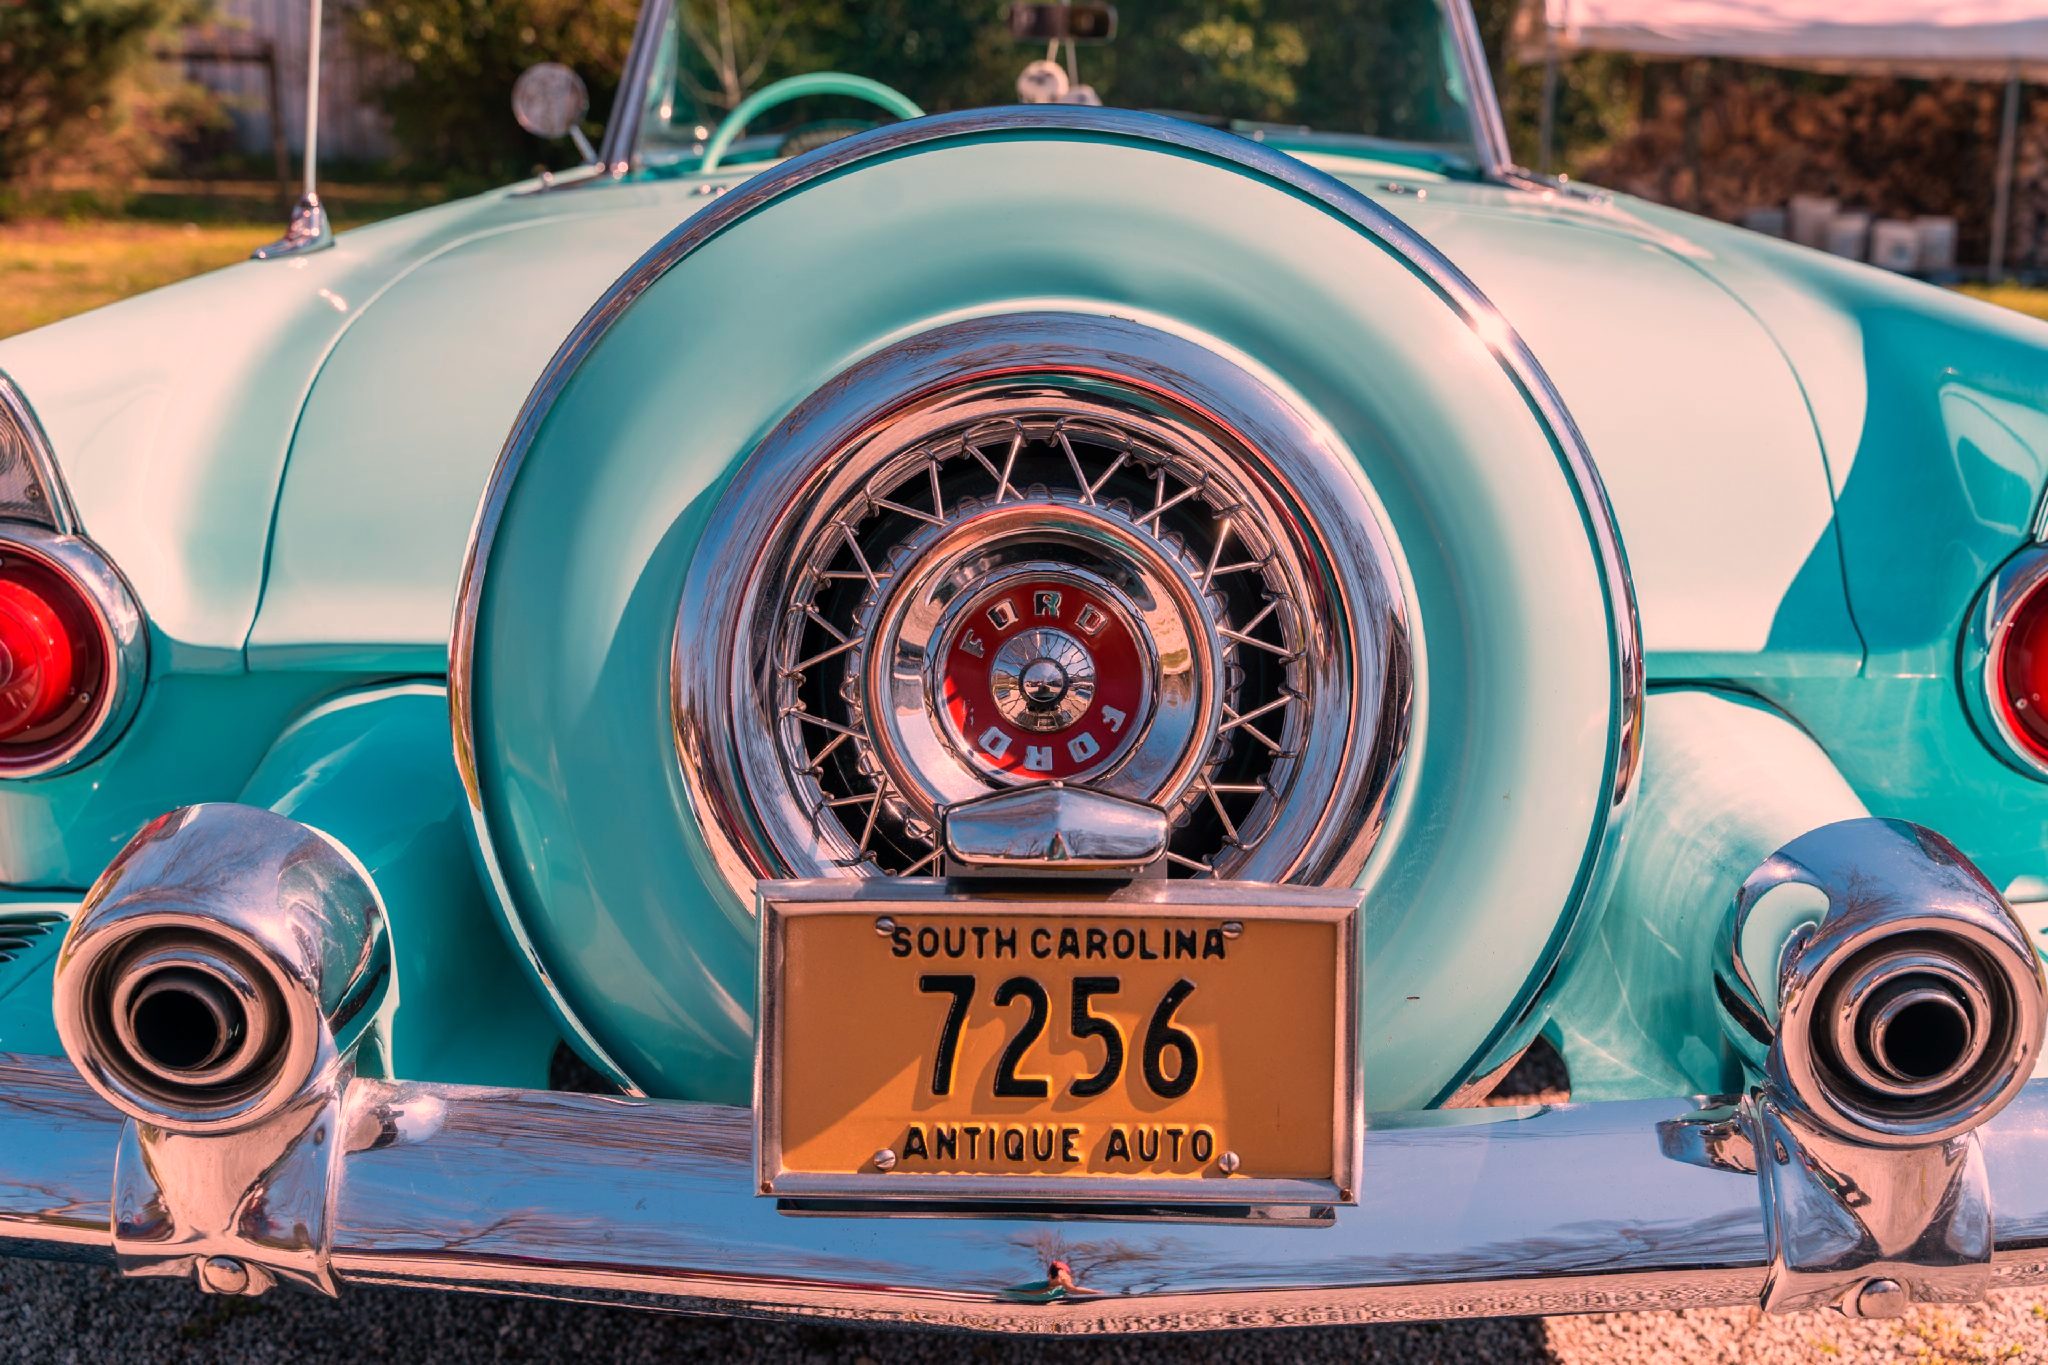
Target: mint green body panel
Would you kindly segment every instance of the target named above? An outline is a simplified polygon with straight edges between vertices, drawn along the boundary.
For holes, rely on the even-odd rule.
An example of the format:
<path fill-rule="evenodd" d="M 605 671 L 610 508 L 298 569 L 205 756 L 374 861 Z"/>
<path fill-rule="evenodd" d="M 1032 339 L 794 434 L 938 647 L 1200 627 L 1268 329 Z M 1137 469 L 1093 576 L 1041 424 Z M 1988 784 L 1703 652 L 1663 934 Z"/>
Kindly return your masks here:
<path fill-rule="evenodd" d="M 41 892 L 0 890 L 0 935 L 29 916 L 40 922 L 61 916 L 53 931 L 45 931 L 24 950 L 0 954 L 0 990 L 0 1051 L 36 1055 L 53 1055 L 61 1051 L 51 1006 L 51 979 L 64 928 L 77 905 L 76 897 Z"/>
<path fill-rule="evenodd" d="M 551 199 L 591 205 L 616 194 L 657 201 L 563 221 L 542 218 L 478 236 L 423 263 L 356 326 L 330 356 L 306 405 L 281 493 L 264 600 L 248 642 L 251 667 L 443 669 L 455 588 L 469 527 L 485 479 L 519 407 L 557 345 L 596 297 L 675 221 L 671 196 L 606 189 L 557 193 Z"/>
<path fill-rule="evenodd" d="M 1799 383 L 1772 338 L 1675 236 L 1622 209 L 1441 180 L 1326 155 L 1306 158 L 1375 197 L 1448 251 L 1528 338 L 1588 436 L 1628 542 L 1653 673 L 1777 671 L 1796 654 L 1803 670 L 1853 671 L 1861 654 L 1841 581 L 1826 468 Z M 529 210 L 533 200 L 605 201 L 608 212 L 551 218 L 448 251 L 420 269 L 341 341 L 315 386 L 284 483 L 270 576 L 250 650 L 259 666 L 325 658 L 419 661 L 444 648 L 459 559 L 480 491 L 528 388 L 555 347 L 608 281 L 664 233 L 709 202 L 690 180 L 534 195 L 493 209 L 500 220 Z M 1427 189 L 1426 198 L 1386 192 L 1389 182 Z M 741 311 L 723 326 L 753 324 Z"/>
<path fill-rule="evenodd" d="M 1585 884 L 1611 775 L 1606 763 L 1615 708 L 1609 621 L 1585 520 L 1553 446 L 1489 350 L 1402 260 L 1349 222 L 1233 165 L 1080 135 L 1047 134 L 946 146 L 885 158 L 808 186 L 728 228 L 645 290 L 583 362 L 556 399 L 505 500 L 478 616 L 474 695 L 482 804 L 516 912 L 556 988 L 630 1077 L 654 1092 L 740 1103 L 750 1094 L 756 954 L 751 912 L 711 870 L 681 788 L 663 685 L 691 554 L 733 465 L 797 404 L 862 357 L 952 319 L 1058 309 L 1129 318 L 1242 359 L 1325 421 L 1356 459 L 1406 571 L 1409 620 L 1419 623 L 1412 739 L 1387 825 L 1368 867 L 1362 1031 L 1369 1105 L 1420 1108 L 1452 1088 L 1535 979 Z M 1031 183 L 1039 216 L 1014 213 L 1003 187 Z"/>
<path fill-rule="evenodd" d="M 1574 1099 L 1595 1100 L 1651 1095 L 1728 1093 L 1741 1087 L 1741 1071 L 1725 1045 L 1710 970 L 1735 887 L 1776 850 L 1812 828 L 1870 813 L 1819 745 L 1782 714 L 1740 693 L 1676 689 L 1652 693 L 1646 708 L 1641 792 L 1612 890 L 1593 931 L 1551 995 L 1549 1030 L 1567 1064 Z"/>
<path fill-rule="evenodd" d="M 17 887 L 82 888 L 88 885 L 143 824 L 172 808 L 199 802 L 235 799 L 275 737 L 292 716 L 320 696 L 352 681 L 331 673 L 255 676 L 208 671 L 168 672 L 151 679 L 127 733 L 104 757 L 73 771 L 33 780 L 0 783 L 0 883 Z"/>
<path fill-rule="evenodd" d="M 373 877 L 385 904 L 392 943 L 395 986 L 386 1039 L 373 1055 L 394 1074 L 468 1084 L 545 1087 L 559 1031 L 503 936 L 473 869 L 466 800 L 446 752 L 447 698 L 439 681 L 388 685 L 336 695 L 285 721 L 216 721 L 209 730 L 216 737 L 269 730 L 276 738 L 241 782 L 211 798 L 265 807 L 322 830 L 345 845 Z M 50 975 L 62 934 L 53 932 L 0 968 L 0 1051 L 54 1053 L 60 1049 L 51 1016 Z M 0 930 L 11 915 L 29 911 L 72 915 L 78 895 L 9 891 L 0 893 Z"/>
<path fill-rule="evenodd" d="M 558 1032 L 504 938 L 473 870 L 467 801 L 446 751 L 446 690 L 436 682 L 391 685 L 334 697 L 295 720 L 265 757 L 239 798 L 320 829 L 347 847 L 370 873 L 385 903 L 392 944 L 396 1004 L 390 1015 L 387 1056 L 393 1073 L 470 1084 L 545 1087 Z"/>
<path fill-rule="evenodd" d="M 342 236 L 332 251 L 231 269 L 4 342 L 0 357 L 47 427 L 87 530 L 126 571 L 152 621 L 153 677 L 135 724 L 109 754 L 74 774 L 0 787 L 0 884 L 80 891 L 139 824 L 172 806 L 244 794 L 325 828 L 377 866 L 402 958 L 396 1069 L 434 1079 L 533 1084 L 556 1032 L 521 961 L 492 927 L 468 852 L 438 687 L 406 686 L 322 708 L 320 699 L 397 677 L 441 674 L 457 574 L 478 499 L 521 403 L 557 345 L 609 282 L 751 166 L 718 175 L 492 194 Z M 1815 775 L 1750 815 L 1759 845 L 1803 812 L 1853 804 L 1941 829 L 2001 884 L 2048 877 L 2048 787 L 2003 763 L 1971 725 L 1956 672 L 1962 621 L 1991 570 L 2026 542 L 2048 469 L 2048 328 L 1938 291 L 1652 206 L 1468 183 L 1307 147 L 1299 155 L 1370 194 L 1436 244 L 1500 306 L 1554 379 L 1601 467 L 1629 551 L 1653 682 L 1736 690 L 1767 702 L 1782 718 L 1686 689 L 1651 701 L 1643 793 L 1607 911 L 1528 1025 L 1549 1022 L 1589 1095 L 1696 1088 L 1714 1073 L 1682 998 L 1700 970 L 1666 951 L 1676 922 L 1698 929 L 1739 870 L 1684 859 L 1687 805 L 1716 746 L 1825 757 L 1847 788 Z M 1311 299 L 1276 314 L 1265 264 L 1231 283 L 1224 245 L 1256 260 L 1294 229 L 1217 176 L 1199 191 L 1167 159 L 1098 184 L 1100 255 L 1021 243 L 995 279 L 945 273 L 943 245 L 1029 217 L 998 183 L 946 207 L 891 194 L 885 174 L 859 202 L 902 257 L 844 263 L 862 286 L 789 300 L 782 279 L 832 258 L 834 221 L 804 220 L 701 273 L 658 330 L 621 329 L 616 350 L 642 352 L 576 400 L 621 415 L 591 436 L 644 449 L 643 466 L 604 472 L 650 498 L 643 523 L 616 526 L 610 557 L 515 570 L 502 590 L 591 608 L 551 638 L 553 711 L 488 696 L 485 726 L 554 737 L 587 790 L 629 752 L 633 797 L 560 829 L 518 877 L 583 930 L 540 945 L 672 1091 L 743 1099 L 752 999 L 751 917 L 727 898 L 688 820 L 665 738 L 666 639 L 688 554 L 735 460 L 805 391 L 894 335 L 961 312 L 1027 303 L 1143 311 L 1237 344 L 1343 422 L 1343 385 L 1313 378 L 1400 357 L 1320 353 Z M 1373 1103 L 1426 1103 L 1495 1026 L 1569 896 L 1552 892 L 1430 925 L 1421 915 L 1369 918 L 1368 1074 Z M 1418 761 L 1452 781 L 1428 708 L 1473 696 L 1485 640 L 1520 649 L 1549 622 L 1533 586 L 1521 617 L 1468 615 L 1424 565 L 1410 586 L 1428 647 Z M 1588 737 L 1516 735 L 1503 708 L 1485 741 L 1516 745 L 1509 803 L 1581 801 Z M 1440 848 L 1368 870 L 1376 903 L 1469 903 L 1479 879 L 1453 886 Z M 1479 496 L 1463 536 L 1500 538 L 1499 565 L 1558 513 L 1532 483 L 1527 507 Z M 47 960 L 0 978 L 0 1045 L 47 1035 Z M 625 502 L 621 487 L 575 487 L 567 461 L 519 515 L 539 523 Z M 530 765 L 500 792 L 494 822 L 537 830 L 561 772 Z M 1516 851 L 1474 836 L 1462 858 L 1534 859 L 1531 884 L 1552 885 L 1580 848 Z M 639 849 L 640 887 L 581 902 L 579 857 L 622 866 Z M 1433 793 L 1404 788 L 1385 849 L 1424 849 Z M 1379 469 L 1380 494 L 1414 546 L 1426 493 Z M 1547 592 L 1596 601 L 1588 572 L 1561 562 Z M 1697 874 L 1686 909 L 1653 916 L 1683 867 Z M 1300 262 L 1303 279 L 1346 258 L 1326 244 Z M 629 949 L 651 940 L 667 955 L 661 981 Z M 1348 263 L 1324 294 L 1360 287 Z"/>

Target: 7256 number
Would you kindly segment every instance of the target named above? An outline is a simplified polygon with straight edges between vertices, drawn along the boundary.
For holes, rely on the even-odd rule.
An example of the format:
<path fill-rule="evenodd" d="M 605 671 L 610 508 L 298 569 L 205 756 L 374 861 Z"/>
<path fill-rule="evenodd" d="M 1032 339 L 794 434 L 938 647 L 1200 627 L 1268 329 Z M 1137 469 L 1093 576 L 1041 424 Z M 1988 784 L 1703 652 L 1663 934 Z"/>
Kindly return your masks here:
<path fill-rule="evenodd" d="M 1183 977 L 1170 986 L 1153 1011 L 1139 1046 L 1139 1063 L 1146 1086 L 1161 1099 L 1176 1099 L 1188 1093 L 1199 1075 L 1200 1057 L 1195 1038 L 1174 1024 L 1173 1016 L 1195 988 L 1195 983 Z M 1044 1034 L 1052 1005 L 1045 985 L 1021 974 L 997 983 L 990 1000 L 1000 1010 L 1022 1001 L 1028 1009 L 1021 1028 L 1009 1039 L 998 1060 L 991 1090 L 997 1098 L 1044 1099 L 1050 1095 L 1049 1079 L 1017 1074 L 1028 1052 Z M 1068 1031 L 1075 1040 L 1099 1039 L 1104 1047 L 1104 1062 L 1094 1074 L 1070 1080 L 1066 1092 L 1081 1099 L 1107 1093 L 1123 1074 L 1129 1049 L 1117 1022 L 1092 1011 L 1094 1001 L 1120 993 L 1121 978 L 1113 976 L 1076 977 L 1071 984 Z M 961 1031 L 979 983 L 974 975 L 927 974 L 919 977 L 920 992 L 951 997 L 942 1025 L 930 1080 L 930 1094 L 943 1097 L 952 1093 Z"/>

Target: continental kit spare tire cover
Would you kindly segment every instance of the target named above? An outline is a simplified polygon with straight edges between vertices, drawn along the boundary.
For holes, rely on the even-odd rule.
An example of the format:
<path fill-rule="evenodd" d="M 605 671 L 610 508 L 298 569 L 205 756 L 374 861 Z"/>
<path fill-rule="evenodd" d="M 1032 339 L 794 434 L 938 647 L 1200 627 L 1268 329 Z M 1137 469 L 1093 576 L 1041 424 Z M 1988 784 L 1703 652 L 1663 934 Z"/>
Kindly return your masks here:
<path fill-rule="evenodd" d="M 1555 395 L 1512 331 L 1441 257 L 1354 190 L 1255 143 L 1158 117 L 1042 108 L 938 117 L 839 142 L 751 180 L 684 223 L 620 281 L 568 340 L 527 404 L 481 508 L 458 613 L 450 693 L 485 866 L 511 931 L 577 1047 L 617 1080 L 650 1093 L 745 1104 L 753 1070 L 757 877 L 930 875 L 937 811 L 968 796 L 1054 779 L 1158 803 L 1173 816 L 1171 873 L 1365 887 L 1362 1058 L 1370 1108 L 1428 1106 L 1503 1053 L 1589 897 L 1628 782 L 1639 678 L 1625 565 L 1598 479 Z M 976 638 L 948 614 L 996 585 L 1066 598 L 1067 630 Z M 1023 711 L 1024 656 L 1062 659 L 1063 700 Z M 955 705 L 960 687 L 996 701 L 976 714 Z"/>

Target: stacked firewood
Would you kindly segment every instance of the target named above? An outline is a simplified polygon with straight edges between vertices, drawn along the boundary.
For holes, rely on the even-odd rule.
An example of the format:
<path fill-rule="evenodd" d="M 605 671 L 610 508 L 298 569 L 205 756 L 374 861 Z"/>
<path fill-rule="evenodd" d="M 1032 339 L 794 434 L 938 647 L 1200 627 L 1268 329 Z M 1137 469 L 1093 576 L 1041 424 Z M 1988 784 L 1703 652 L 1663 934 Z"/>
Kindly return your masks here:
<path fill-rule="evenodd" d="M 1923 81 L 1787 73 L 1711 62 L 1699 68 L 1645 67 L 1644 113 L 1632 131 L 1578 161 L 1577 172 L 1586 180 L 1733 221 L 1764 207 L 1783 207 L 1796 195 L 1825 195 L 1880 219 L 1936 214 L 1958 219 L 1960 259 L 1983 261 L 1988 240 L 2005 85 L 1955 80 Z M 2022 94 L 2008 259 L 2015 264 L 2048 264 L 2048 101 Z"/>

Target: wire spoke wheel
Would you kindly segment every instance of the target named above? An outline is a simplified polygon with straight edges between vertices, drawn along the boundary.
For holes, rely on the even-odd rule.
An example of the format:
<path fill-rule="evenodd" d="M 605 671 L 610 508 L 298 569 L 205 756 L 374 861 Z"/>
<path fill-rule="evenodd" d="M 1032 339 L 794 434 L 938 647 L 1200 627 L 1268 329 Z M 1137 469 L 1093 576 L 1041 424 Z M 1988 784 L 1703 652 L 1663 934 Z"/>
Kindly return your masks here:
<path fill-rule="evenodd" d="M 744 789 L 766 836 L 758 873 L 937 874 L 940 822 L 948 807 L 1002 789 L 1051 782 L 1085 785 L 1160 807 L 1170 818 L 1169 873 L 1182 877 L 1320 878 L 1339 865 L 1355 876 L 1391 779 L 1409 689 L 1392 562 L 1345 459 L 1247 373 L 1187 343 L 1091 319 L 1065 319 L 1064 329 L 1085 340 L 1106 328 L 1160 350 L 1141 366 L 1105 348 L 1080 363 L 1006 372 L 962 363 L 937 384 L 916 385 L 897 371 L 965 346 L 968 362 L 993 325 L 965 324 L 877 357 L 815 401 L 837 403 L 874 385 L 878 401 L 823 441 L 816 412 L 794 413 L 753 458 L 779 476 L 729 496 L 736 524 L 761 524 L 748 604 L 718 614 L 734 664 L 733 691 L 761 721 L 762 738 L 741 743 Z M 703 636 L 686 619 L 678 629 L 678 678 L 685 679 Z M 1173 376 L 1169 358 L 1202 370 Z"/>

